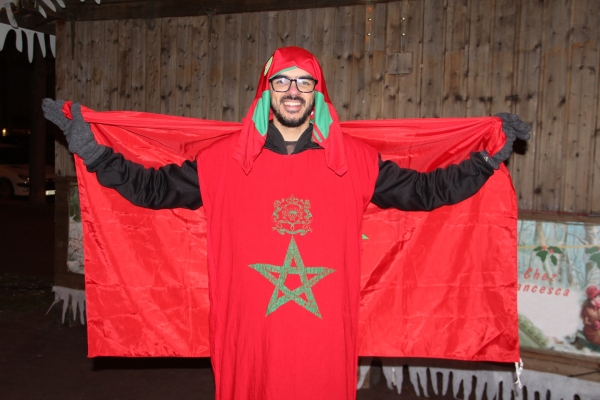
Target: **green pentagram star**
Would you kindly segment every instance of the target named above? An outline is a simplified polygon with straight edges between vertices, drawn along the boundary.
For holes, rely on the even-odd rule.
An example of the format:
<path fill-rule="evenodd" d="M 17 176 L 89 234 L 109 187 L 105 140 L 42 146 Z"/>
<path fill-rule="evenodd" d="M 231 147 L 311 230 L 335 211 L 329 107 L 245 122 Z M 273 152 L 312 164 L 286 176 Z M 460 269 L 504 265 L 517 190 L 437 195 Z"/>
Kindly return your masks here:
<path fill-rule="evenodd" d="M 287 302 L 293 301 L 318 317 L 322 318 L 311 288 L 319 281 L 336 270 L 324 267 L 305 267 L 296 243 L 294 237 L 292 236 L 285 258 L 283 266 L 264 264 L 252 264 L 248 266 L 257 271 L 275 285 L 274 291 L 268 306 L 266 315 L 268 315 Z M 291 291 L 285 284 L 286 279 L 289 274 L 298 274 L 302 285 Z M 295 261 L 296 267 L 292 266 L 292 261 Z M 306 300 L 300 296 L 303 294 L 306 296 Z M 278 273 L 279 277 L 274 276 L 273 273 Z M 284 295 L 279 297 L 280 291 Z M 313 275 L 309 280 L 308 275 Z"/>

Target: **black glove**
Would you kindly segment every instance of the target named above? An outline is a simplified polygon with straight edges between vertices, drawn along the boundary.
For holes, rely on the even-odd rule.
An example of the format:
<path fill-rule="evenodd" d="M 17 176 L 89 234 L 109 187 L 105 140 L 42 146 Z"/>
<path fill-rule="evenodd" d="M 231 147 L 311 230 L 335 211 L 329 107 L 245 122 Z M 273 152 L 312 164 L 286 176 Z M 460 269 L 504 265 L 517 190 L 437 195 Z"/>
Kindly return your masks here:
<path fill-rule="evenodd" d="M 511 155 L 513 148 L 513 144 L 516 138 L 524 140 L 528 140 L 530 137 L 529 133 L 532 127 L 520 119 L 517 115 L 508 113 L 499 113 L 494 115 L 502 119 L 502 129 L 506 136 L 505 146 L 492 156 L 490 156 L 486 150 L 481 151 L 482 155 L 486 160 L 494 169 L 498 169 L 501 163 L 507 159 Z"/>
<path fill-rule="evenodd" d="M 105 146 L 99 145 L 96 141 L 88 123 L 85 122 L 81 113 L 81 105 L 75 101 L 71 106 L 72 119 L 68 119 L 62 112 L 62 108 L 64 104 L 64 100 L 53 100 L 46 97 L 43 101 L 42 108 L 44 113 L 44 117 L 59 127 L 65 135 L 68 145 L 68 149 L 83 159 L 85 165 L 90 165 L 102 155 L 106 148 Z"/>

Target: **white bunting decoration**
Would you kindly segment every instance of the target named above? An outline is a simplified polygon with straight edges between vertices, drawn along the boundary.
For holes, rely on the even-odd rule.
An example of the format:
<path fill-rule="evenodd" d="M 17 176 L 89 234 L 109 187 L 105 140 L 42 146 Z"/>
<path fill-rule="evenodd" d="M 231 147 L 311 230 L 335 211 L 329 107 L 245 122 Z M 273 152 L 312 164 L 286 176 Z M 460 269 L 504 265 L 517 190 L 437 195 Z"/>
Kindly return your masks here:
<path fill-rule="evenodd" d="M 18 51 L 23 52 L 23 41 L 22 34 L 25 34 L 27 42 L 28 54 L 29 62 L 32 62 L 34 51 L 35 37 L 37 37 L 43 56 L 46 57 L 46 46 L 43 33 L 21 28 L 15 28 L 6 24 L 0 23 L 0 51 L 2 51 L 7 36 L 9 31 L 14 30 L 16 33 L 16 37 L 15 46 Z M 50 44 L 52 55 L 55 56 L 56 38 L 54 35 L 50 35 Z"/>
<path fill-rule="evenodd" d="M 540 399 L 546 399 L 549 395 L 552 400 L 574 400 L 576 395 L 582 400 L 600 400 L 600 383 L 549 373 L 527 370 L 523 371 L 520 378 L 523 387 L 519 387 L 515 382 L 515 371 L 508 367 L 498 364 L 475 362 L 455 362 L 447 359 L 440 362 L 418 359 L 381 358 L 383 376 L 389 389 L 402 393 L 403 373 L 403 366 L 407 365 L 410 383 L 419 397 L 429 398 L 433 396 L 453 396 L 456 400 L 462 385 L 463 394 L 461 398 L 473 398 L 477 400 L 498 398 L 520 400 L 533 400 L 537 391 Z M 371 364 L 372 357 L 366 357 L 359 360 L 358 389 L 362 387 Z M 428 387 L 432 387 L 434 393 L 429 393 Z M 527 398 L 523 396 L 527 390 Z M 440 385 L 442 390 L 437 390 Z"/>
<path fill-rule="evenodd" d="M 0 11 L 5 10 L 10 23 L 14 28 L 18 28 L 18 25 L 13 13 L 11 6 L 11 4 L 14 4 L 15 8 L 19 9 L 19 0 L 0 0 Z M 56 13 L 57 9 L 52 0 L 41 0 L 41 2 L 36 2 L 36 6 L 35 7 L 40 14 L 45 18 L 47 18 L 46 12 L 41 5 L 42 2 L 46 7 Z M 63 0 L 54 0 L 61 8 L 65 8 L 66 6 Z M 95 0 L 96 4 L 100 4 L 102 0 Z M 80 0 L 81 2 L 85 2 L 85 0 Z"/>
<path fill-rule="evenodd" d="M 52 11 L 56 12 L 56 8 L 54 4 L 49 0 L 42 0 L 43 3 L 49 7 Z M 64 9 L 64 6 L 63 7 Z"/>
<path fill-rule="evenodd" d="M 9 31 L 12 29 L 10 25 L 8 25 L 0 23 L 0 51 L 2 51 L 4 45 L 5 39 Z"/>
<path fill-rule="evenodd" d="M 65 322 L 66 313 L 69 305 L 71 306 L 73 315 L 73 320 L 77 320 L 77 311 L 79 311 L 79 320 L 84 326 L 86 322 L 85 311 L 85 291 L 58 286 L 53 286 L 52 290 L 55 294 L 55 299 L 46 313 L 47 315 L 54 305 L 63 300 L 62 315 L 62 323 Z"/>
<path fill-rule="evenodd" d="M 7 17 L 11 25 L 16 28 L 18 27 L 16 20 L 12 11 L 11 4 L 13 4 L 17 7 L 18 7 L 17 2 L 19 0 L 8 0 L 10 1 L 6 1 L 2 4 L 0 4 L 0 10 L 1 12 L 3 8 L 6 11 Z"/>

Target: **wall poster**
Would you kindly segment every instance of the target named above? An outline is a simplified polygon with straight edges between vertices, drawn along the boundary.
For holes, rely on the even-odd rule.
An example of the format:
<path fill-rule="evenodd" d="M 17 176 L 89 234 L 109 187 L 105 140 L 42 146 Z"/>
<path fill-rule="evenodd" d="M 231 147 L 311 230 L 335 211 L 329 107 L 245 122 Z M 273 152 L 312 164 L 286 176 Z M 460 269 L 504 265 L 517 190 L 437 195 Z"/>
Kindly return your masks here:
<path fill-rule="evenodd" d="M 74 183 L 70 185 L 69 192 L 69 236 L 67 262 L 68 271 L 75 273 L 82 274 L 84 273 L 84 260 L 83 241 L 82 224 L 79 197 L 78 185 Z"/>
<path fill-rule="evenodd" d="M 518 287 L 519 333 L 522 348 L 543 349 L 592 356 L 600 356 L 600 245 L 598 239 L 599 225 L 570 222 L 549 222 L 522 220 L 518 222 Z"/>

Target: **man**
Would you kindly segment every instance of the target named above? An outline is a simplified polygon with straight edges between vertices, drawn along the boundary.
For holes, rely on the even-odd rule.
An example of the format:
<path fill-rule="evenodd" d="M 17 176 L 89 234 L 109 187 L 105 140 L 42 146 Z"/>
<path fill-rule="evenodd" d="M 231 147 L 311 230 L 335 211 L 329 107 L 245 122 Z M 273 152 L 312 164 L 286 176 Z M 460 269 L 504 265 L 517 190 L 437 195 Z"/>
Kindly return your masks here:
<path fill-rule="evenodd" d="M 424 174 L 382 161 L 375 150 L 341 131 L 338 118 L 328 96 L 321 68 L 314 56 L 300 48 L 288 47 L 277 50 L 267 63 L 259 83 L 256 97 L 240 132 L 218 141 L 199 153 L 195 161 L 185 161 L 181 166 L 173 164 L 154 170 L 129 162 L 109 148 L 97 144 L 77 105 L 72 106 L 73 121 L 66 119 L 62 112 L 63 102 L 44 101 L 45 116 L 65 131 L 70 150 L 81 157 L 90 172 L 95 172 L 101 184 L 115 189 L 134 204 L 155 209 L 181 207 L 195 209 L 203 205 L 207 216 L 208 264 L 210 299 L 210 346 L 218 399 L 351 399 L 355 397 L 362 215 L 370 201 L 382 208 L 395 207 L 404 210 L 429 210 L 466 199 L 476 192 L 510 154 L 515 135 L 526 139 L 529 127 L 514 116 L 506 116 L 505 131 L 510 134 L 503 149 L 493 156 L 476 153 L 462 163 Z"/>

